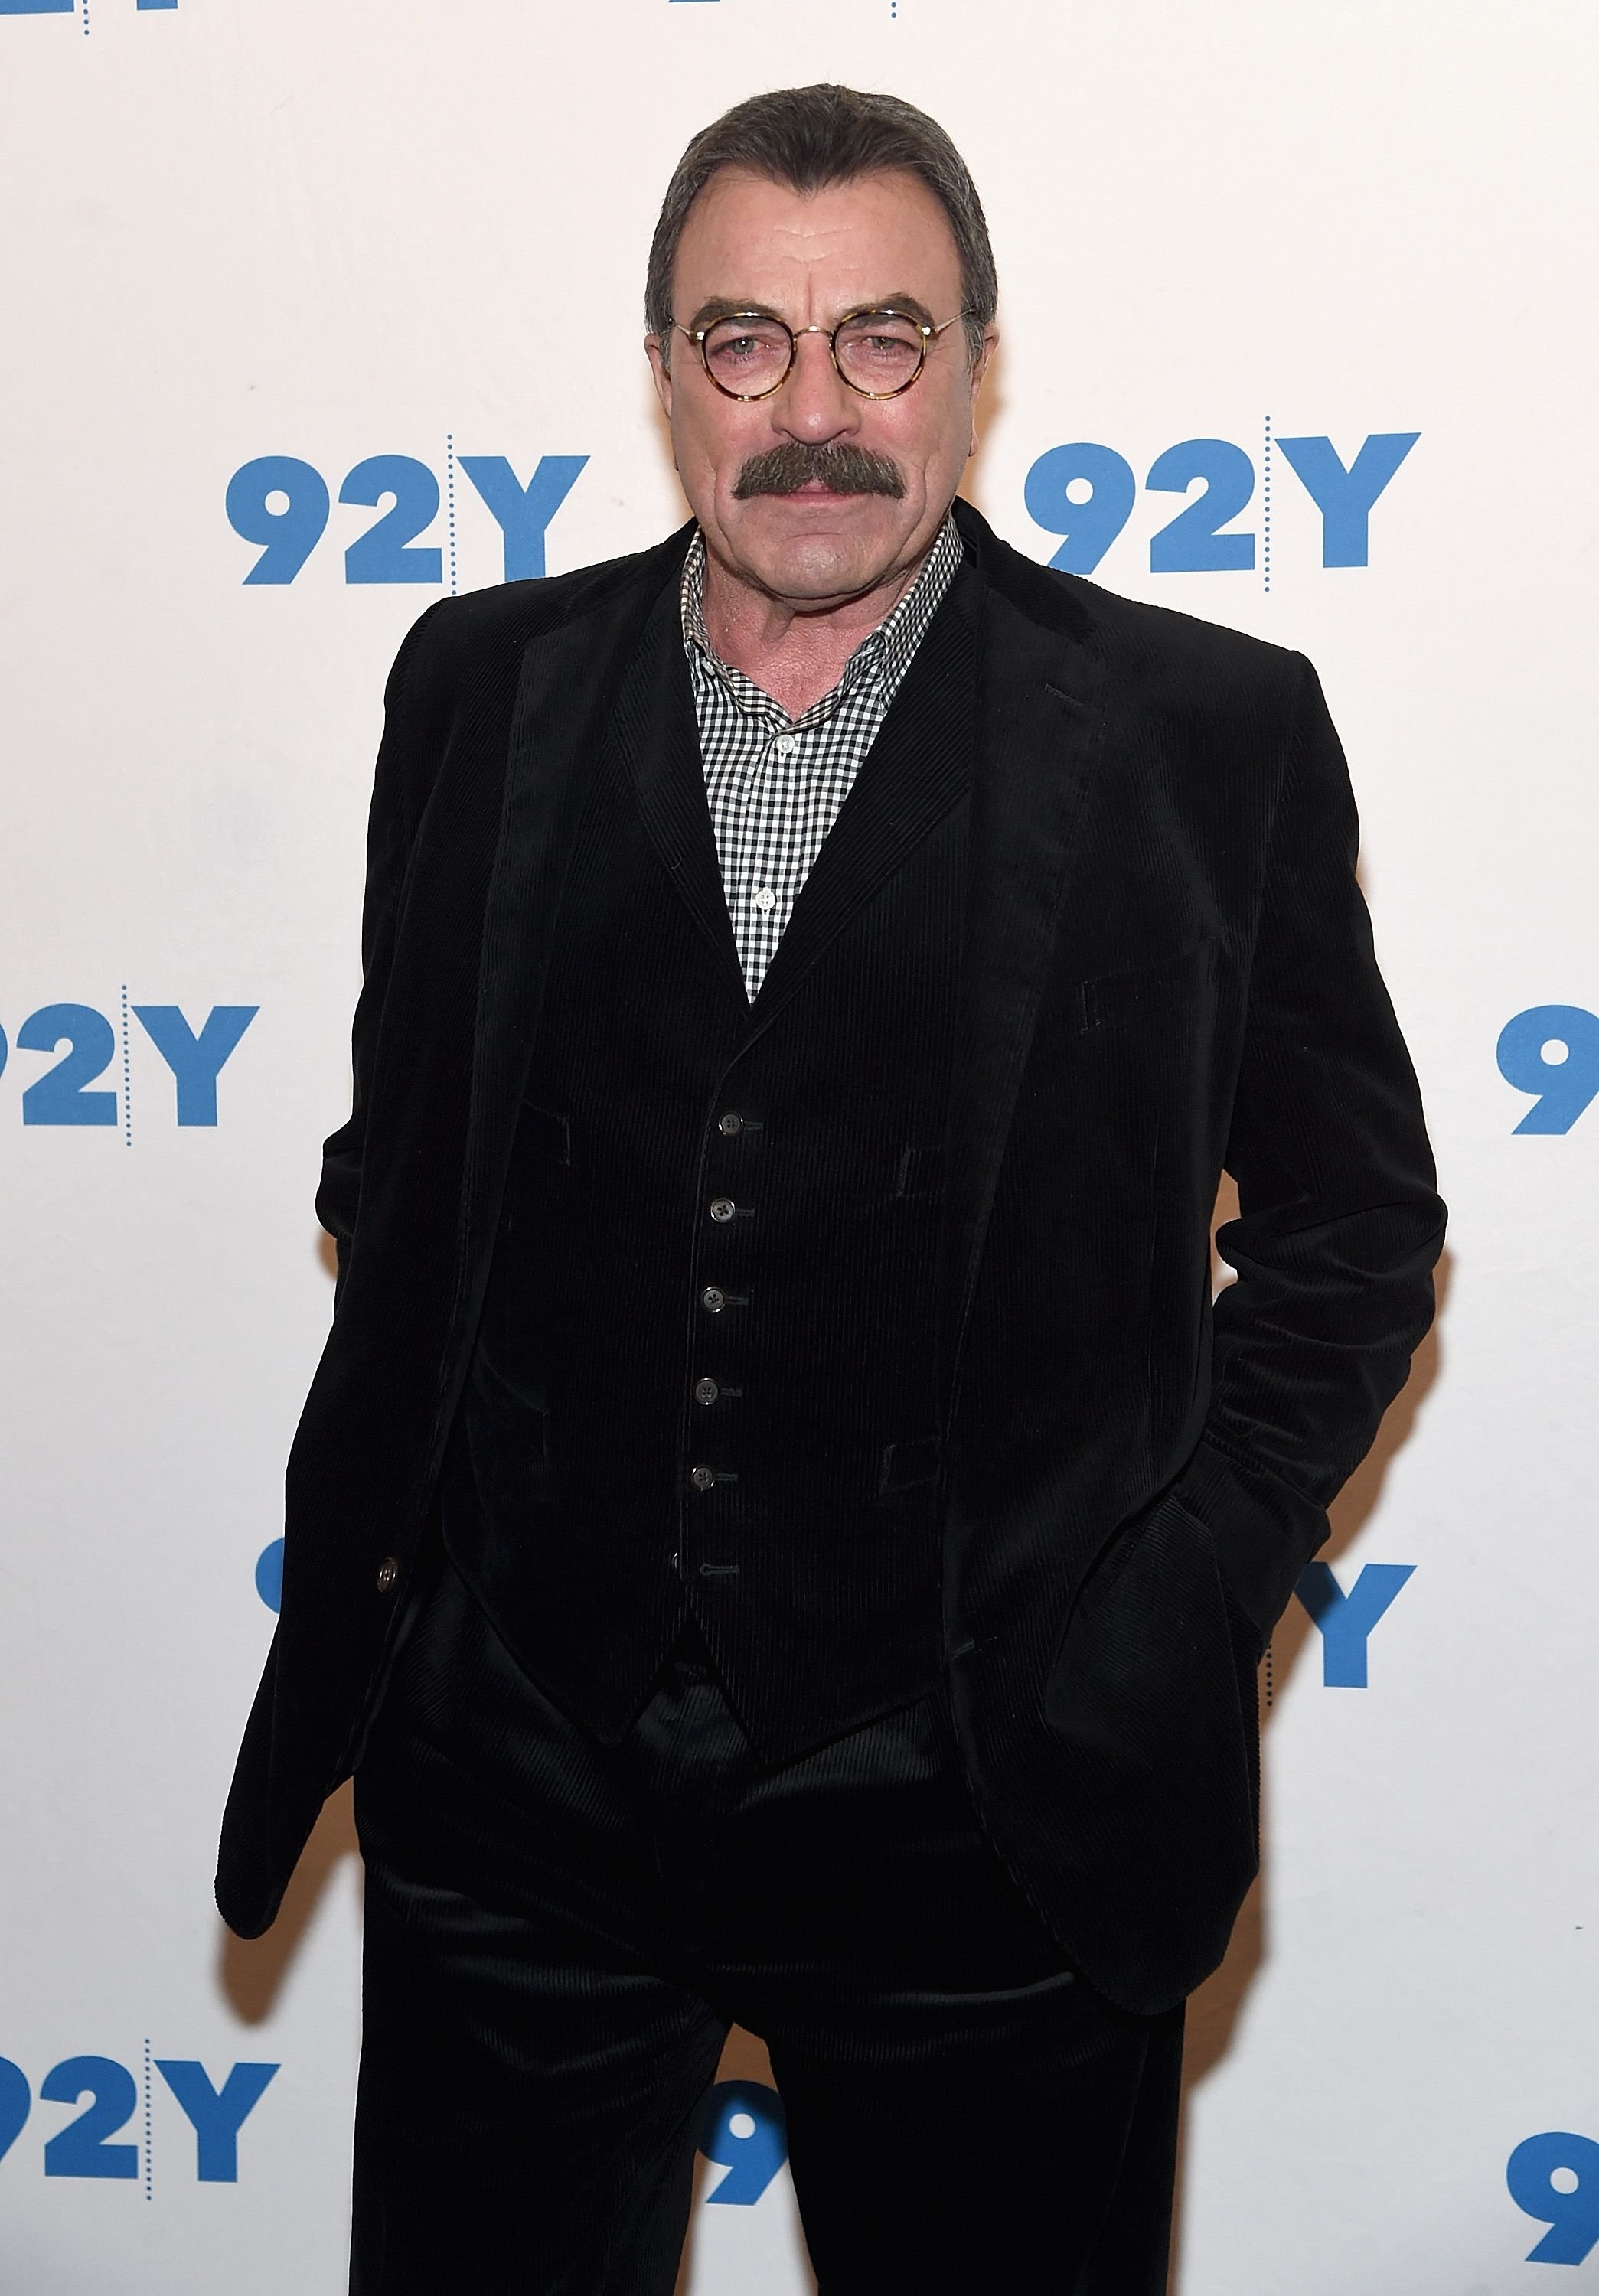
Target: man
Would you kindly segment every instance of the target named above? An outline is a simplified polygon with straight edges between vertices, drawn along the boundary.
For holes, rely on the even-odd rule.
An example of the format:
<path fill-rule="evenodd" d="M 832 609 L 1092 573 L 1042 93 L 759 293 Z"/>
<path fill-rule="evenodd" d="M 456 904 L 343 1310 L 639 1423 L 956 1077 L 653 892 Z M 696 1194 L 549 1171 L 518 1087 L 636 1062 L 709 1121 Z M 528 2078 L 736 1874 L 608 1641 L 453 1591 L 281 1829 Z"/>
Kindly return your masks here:
<path fill-rule="evenodd" d="M 320 1211 L 340 1247 L 335 1323 L 291 1459 L 283 1614 L 228 1808 L 218 1898 L 242 1932 L 266 1925 L 323 1796 L 353 1768 L 368 1880 L 353 2277 L 357 2292 L 668 2296 L 678 2269 L 701 2104 L 731 2021 L 766 2038 L 786 2108 L 797 2194 L 824 2296 L 993 2289 L 1143 2296 L 1165 2289 L 1184 1996 L 1216 1964 L 1256 1864 L 1256 1669 L 1264 1642 L 1428 1324 L 1441 1221 L 1413 1076 L 1371 953 L 1347 775 L 1312 672 L 1301 659 L 1037 569 L 955 498 L 995 337 L 996 275 L 977 193 L 945 133 L 898 100 L 824 86 L 755 98 L 697 136 L 668 188 L 649 266 L 647 346 L 693 521 L 637 558 L 436 605 L 401 648 L 377 775 L 351 1120 L 329 1144 Z M 1242 1208 L 1219 1241 L 1239 1279 L 1211 1311 L 1210 1220 L 1224 1168 Z"/>

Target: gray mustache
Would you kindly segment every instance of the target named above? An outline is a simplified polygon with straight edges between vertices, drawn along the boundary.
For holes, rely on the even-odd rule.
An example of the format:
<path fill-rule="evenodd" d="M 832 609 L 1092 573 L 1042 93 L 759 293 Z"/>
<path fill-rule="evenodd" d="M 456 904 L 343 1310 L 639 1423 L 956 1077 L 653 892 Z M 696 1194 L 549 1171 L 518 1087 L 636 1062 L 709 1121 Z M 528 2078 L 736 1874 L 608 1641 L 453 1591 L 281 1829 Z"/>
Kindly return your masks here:
<path fill-rule="evenodd" d="M 791 440 L 750 459 L 740 471 L 733 489 L 734 499 L 743 500 L 767 495 L 783 496 L 796 493 L 808 483 L 820 480 L 833 492 L 848 495 L 879 495 L 899 500 L 905 494 L 905 483 L 896 466 L 886 456 L 848 444 L 812 444 Z"/>

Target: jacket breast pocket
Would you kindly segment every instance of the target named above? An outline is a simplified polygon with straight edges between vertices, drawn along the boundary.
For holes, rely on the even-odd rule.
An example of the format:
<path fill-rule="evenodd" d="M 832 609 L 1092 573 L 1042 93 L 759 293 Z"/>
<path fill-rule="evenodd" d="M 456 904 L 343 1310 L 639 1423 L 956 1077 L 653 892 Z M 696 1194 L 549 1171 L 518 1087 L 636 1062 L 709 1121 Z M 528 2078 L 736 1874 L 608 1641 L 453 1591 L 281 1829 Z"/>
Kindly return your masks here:
<path fill-rule="evenodd" d="M 1213 935 L 1198 935 L 1177 951 L 1149 964 L 1105 974 L 1080 984 L 1079 1034 L 1086 1035 L 1125 1021 L 1157 1025 L 1210 999 L 1218 973 L 1219 947 Z"/>

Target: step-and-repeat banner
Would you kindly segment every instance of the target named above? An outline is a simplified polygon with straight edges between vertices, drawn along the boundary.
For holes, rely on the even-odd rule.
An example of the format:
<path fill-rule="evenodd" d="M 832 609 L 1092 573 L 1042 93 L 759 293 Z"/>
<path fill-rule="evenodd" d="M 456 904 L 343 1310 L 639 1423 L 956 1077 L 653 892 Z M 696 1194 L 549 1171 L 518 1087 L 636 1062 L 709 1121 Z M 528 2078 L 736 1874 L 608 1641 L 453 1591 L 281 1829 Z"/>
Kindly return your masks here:
<path fill-rule="evenodd" d="M 228 1939 L 209 1905 L 215 1823 L 278 1598 L 281 1465 L 331 1311 L 331 1257 L 310 1210 L 321 1138 L 345 1112 L 365 811 L 385 668 L 411 619 L 437 596 L 644 546 L 683 516 L 641 354 L 643 261 L 661 188 L 689 134 L 748 92 L 827 77 L 905 94 L 949 127 L 987 201 L 1001 269 L 1003 343 L 969 490 L 1003 534 L 1039 560 L 1308 652 L 1349 747 L 1382 955 L 1421 1070 L 1455 1220 L 1442 1319 L 1266 1663 L 1267 1867 L 1224 1969 L 1194 2003 L 1175 2289 L 1196 2296 L 1507 2296 L 1599 2283 L 1599 1824 L 1595 1821 L 1595 1263 L 1599 1073 L 1593 648 L 1599 587 L 1593 142 L 1599 24 L 1583 0 L 0 0 L 0 1162 L 5 1507 L 0 1542 L 0 2287 L 10 2296 L 333 2296 L 343 2284 L 361 1886 L 346 1796 L 332 1804 L 275 1931 L 256 1946 Z M 808 2288 L 777 2101 L 758 2042 L 735 2035 L 708 2109 L 686 2290 L 693 2296 L 796 2296 Z"/>

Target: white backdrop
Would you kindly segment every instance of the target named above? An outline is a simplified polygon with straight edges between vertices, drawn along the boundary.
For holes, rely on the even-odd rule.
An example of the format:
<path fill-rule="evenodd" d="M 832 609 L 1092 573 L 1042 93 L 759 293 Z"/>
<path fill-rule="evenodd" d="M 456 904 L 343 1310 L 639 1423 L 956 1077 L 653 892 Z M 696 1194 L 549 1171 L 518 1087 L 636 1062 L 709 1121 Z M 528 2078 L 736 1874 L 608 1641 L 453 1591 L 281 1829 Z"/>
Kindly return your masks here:
<path fill-rule="evenodd" d="M 5 1519 L 1 1544 L 0 2286 L 10 2296 L 337 2296 L 357 2028 L 358 1874 L 345 1805 L 332 1806 L 277 1932 L 255 1948 L 226 1941 L 209 1900 L 217 1814 L 268 1635 L 282 1463 L 332 1303 L 328 1258 L 310 1210 L 320 1138 L 344 1113 L 365 808 L 385 668 L 408 621 L 444 587 L 488 584 L 512 565 L 558 570 L 651 542 L 682 516 L 639 352 L 643 259 L 661 187 L 690 132 L 747 92 L 826 76 L 904 93 L 948 125 L 986 196 L 1001 267 L 1004 347 L 970 491 L 1003 534 L 1043 560 L 1058 549 L 1111 585 L 1308 650 L 1351 753 L 1382 956 L 1421 1070 L 1455 1220 L 1445 1318 L 1337 1529 L 1270 1657 L 1267 1871 L 1224 1971 L 1195 2004 L 1177 2279 L 1181 2296 L 1493 2296 L 1599 2283 L 1598 1865 L 1589 1658 L 1599 1628 L 1590 1418 L 1599 1043 L 1592 652 L 1599 579 L 1593 144 L 1599 23 L 1585 3 L 1101 0 L 545 0 L 0 1 L 0 982 Z M 722 2119 L 732 2200 L 696 2209 L 692 2296 L 794 2296 L 808 2285 L 768 2112 Z M 1234 509 L 1216 539 L 1191 527 L 1151 548 L 1204 478 Z M 406 516 L 349 563 L 386 479 Z M 573 380 L 576 329 L 607 347 L 608 388 Z M 761 2081 L 759 2049 L 735 2039 L 727 2072 Z"/>

